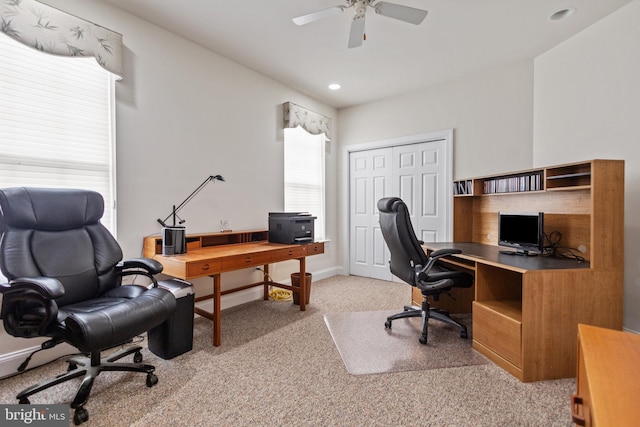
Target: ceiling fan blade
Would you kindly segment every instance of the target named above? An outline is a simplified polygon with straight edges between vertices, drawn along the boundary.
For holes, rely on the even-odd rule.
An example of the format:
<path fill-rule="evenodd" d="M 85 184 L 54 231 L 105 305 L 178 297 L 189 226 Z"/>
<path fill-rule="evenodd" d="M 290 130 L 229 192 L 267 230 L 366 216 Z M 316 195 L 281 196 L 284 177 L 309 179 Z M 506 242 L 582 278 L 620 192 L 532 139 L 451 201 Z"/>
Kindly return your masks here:
<path fill-rule="evenodd" d="M 364 16 L 354 16 L 351 26 L 348 44 L 348 48 L 352 48 L 361 46 L 363 42 L 365 27 L 365 20 Z"/>
<path fill-rule="evenodd" d="M 307 24 L 326 17 L 336 15 L 344 11 L 344 6 L 335 6 L 330 8 L 329 8 L 318 11 L 308 14 L 293 18 L 293 22 L 299 26 Z"/>
<path fill-rule="evenodd" d="M 375 12 L 381 15 L 413 24 L 418 25 L 424 20 L 427 15 L 427 11 L 397 4 L 385 2 L 380 2 L 375 5 Z"/>

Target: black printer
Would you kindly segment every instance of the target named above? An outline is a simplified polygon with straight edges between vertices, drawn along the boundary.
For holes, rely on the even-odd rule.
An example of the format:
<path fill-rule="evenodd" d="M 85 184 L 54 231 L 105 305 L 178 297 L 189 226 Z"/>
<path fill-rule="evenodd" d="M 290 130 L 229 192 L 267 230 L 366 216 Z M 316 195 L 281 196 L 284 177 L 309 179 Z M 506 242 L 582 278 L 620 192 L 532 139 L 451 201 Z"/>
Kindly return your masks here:
<path fill-rule="evenodd" d="M 269 212 L 269 242 L 291 244 L 310 243 L 314 241 L 314 222 L 316 217 L 304 212 Z"/>

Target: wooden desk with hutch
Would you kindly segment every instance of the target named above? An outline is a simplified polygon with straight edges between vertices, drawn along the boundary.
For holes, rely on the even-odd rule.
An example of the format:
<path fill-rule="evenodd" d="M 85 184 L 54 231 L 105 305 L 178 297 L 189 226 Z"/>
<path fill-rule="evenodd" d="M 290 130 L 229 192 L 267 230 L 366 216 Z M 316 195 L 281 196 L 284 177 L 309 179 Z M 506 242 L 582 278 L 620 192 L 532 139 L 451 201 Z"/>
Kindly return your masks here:
<path fill-rule="evenodd" d="M 455 301 L 442 297 L 437 305 L 454 313 L 473 312 L 473 347 L 523 382 L 572 377 L 576 375 L 576 356 L 578 324 L 583 323 L 618 330 L 622 329 L 623 311 L 624 242 L 624 162 L 619 160 L 593 160 L 576 163 L 471 179 L 454 183 L 459 192 L 454 197 L 454 243 L 425 243 L 427 251 L 449 246 L 458 247 L 464 252 L 445 260 L 451 267 L 471 272 L 475 277 L 474 288 L 454 290 Z M 573 259 L 560 259 L 545 257 L 522 257 L 499 254 L 497 243 L 497 220 L 499 211 L 514 212 L 544 212 L 544 228 L 547 235 L 553 231 L 561 232 L 560 246 L 567 248 L 586 247 L 586 252 L 572 251 L 586 260 L 580 263 Z M 421 301 L 421 295 L 414 290 L 413 303 Z M 496 192 L 511 185 L 511 192 Z"/>
<path fill-rule="evenodd" d="M 244 230 L 240 231 L 186 235 L 187 253 L 178 255 L 162 256 L 162 240 L 160 236 L 150 236 L 145 238 L 143 244 L 143 256 L 155 259 L 163 265 L 163 273 L 187 281 L 200 277 L 213 277 L 213 288 L 211 294 L 197 297 L 196 301 L 213 299 L 214 305 L 213 312 L 209 312 L 199 307 L 194 308 L 196 313 L 213 321 L 213 346 L 221 346 L 221 296 L 226 294 L 243 290 L 262 285 L 264 289 L 263 299 L 268 300 L 269 285 L 290 290 L 299 293 L 300 311 L 306 311 L 306 296 L 309 291 L 306 287 L 306 281 L 301 279 L 296 287 L 271 281 L 269 273 L 269 264 L 288 260 L 298 260 L 300 277 L 304 279 L 306 271 L 306 257 L 324 253 L 324 244 L 320 242 L 305 244 L 284 244 L 268 242 L 268 230 Z M 221 291 L 221 273 L 261 266 L 263 270 L 263 280 L 255 283 L 223 291 Z"/>

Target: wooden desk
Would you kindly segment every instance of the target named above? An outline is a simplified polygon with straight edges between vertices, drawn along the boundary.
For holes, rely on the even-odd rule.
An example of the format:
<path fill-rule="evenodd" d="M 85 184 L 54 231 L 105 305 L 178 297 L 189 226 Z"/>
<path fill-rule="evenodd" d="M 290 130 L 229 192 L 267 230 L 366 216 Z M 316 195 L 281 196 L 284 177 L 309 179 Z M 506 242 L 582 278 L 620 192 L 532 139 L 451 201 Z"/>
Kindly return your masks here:
<path fill-rule="evenodd" d="M 571 399 L 573 421 L 580 426 L 628 426 L 637 424 L 637 398 L 640 394 L 640 383 L 634 373 L 640 363 L 640 335 L 580 324 L 578 328 L 578 359 L 577 392 Z"/>
<path fill-rule="evenodd" d="M 306 271 L 306 257 L 324 253 L 324 243 L 312 243 L 303 245 L 271 243 L 266 240 L 268 235 L 266 230 L 249 230 L 237 232 L 213 233 L 187 236 L 187 254 L 167 256 L 162 255 L 161 240 L 159 236 L 146 237 L 144 243 L 143 256 L 155 259 L 163 265 L 163 273 L 186 281 L 200 277 L 213 277 L 213 289 L 211 294 L 196 298 L 196 302 L 213 298 L 214 306 L 212 313 L 198 307 L 194 308 L 196 313 L 213 321 L 213 345 L 218 347 L 221 343 L 221 296 L 230 293 L 258 286 L 264 286 L 264 300 L 268 300 L 268 287 L 273 286 L 299 292 L 301 312 L 306 309 L 306 296 L 308 291 L 305 280 L 300 280 L 299 286 L 286 285 L 272 281 L 269 274 L 269 264 L 289 260 L 298 259 L 300 276 L 304 279 Z M 263 267 L 263 281 L 224 291 L 221 291 L 221 273 L 248 268 L 257 266 Z"/>
<path fill-rule="evenodd" d="M 468 312 L 472 305 L 474 347 L 523 382 L 576 376 L 577 324 L 581 323 L 618 330 L 622 330 L 624 290 L 624 161 L 595 159 L 520 171 L 509 171 L 495 175 L 465 179 L 454 183 L 453 210 L 453 240 L 463 251 L 462 255 L 451 258 L 451 265 L 475 274 L 475 287 L 458 300 L 459 309 Z M 555 245 L 558 254 L 577 254 L 586 261 L 580 264 L 572 260 L 512 256 L 499 254 L 497 245 L 499 233 L 498 212 L 544 212 L 545 246 Z M 449 302 L 443 297 L 439 303 Z"/>
<path fill-rule="evenodd" d="M 607 310 L 603 301 L 608 291 L 603 289 L 605 278 L 615 274 L 622 282 L 622 272 L 609 272 L 603 276 L 591 270 L 590 263 L 561 258 L 512 256 L 500 253 L 501 247 L 476 243 L 450 243 L 425 243 L 427 251 L 448 248 L 462 249 L 463 253 L 442 260 L 455 268 L 471 272 L 475 277 L 474 292 L 456 303 L 464 305 L 459 311 L 473 313 L 473 347 L 523 382 L 571 377 L 575 376 L 576 360 L 576 340 L 578 323 L 586 323 L 614 328 L 621 326 L 620 312 L 616 310 Z"/>

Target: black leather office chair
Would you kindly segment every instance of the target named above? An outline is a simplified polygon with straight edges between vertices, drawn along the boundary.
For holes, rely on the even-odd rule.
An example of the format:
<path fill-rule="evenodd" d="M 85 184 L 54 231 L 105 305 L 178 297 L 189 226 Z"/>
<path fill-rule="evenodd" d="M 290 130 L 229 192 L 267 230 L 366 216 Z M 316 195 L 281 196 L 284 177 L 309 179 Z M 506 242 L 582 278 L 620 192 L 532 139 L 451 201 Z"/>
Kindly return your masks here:
<path fill-rule="evenodd" d="M 404 311 L 388 317 L 385 323 L 385 328 L 391 328 L 393 320 L 410 317 L 422 317 L 422 333 L 419 339 L 420 343 L 426 344 L 428 333 L 428 321 L 430 317 L 458 327 L 462 338 L 467 338 L 467 329 L 465 325 L 452 319 L 445 310 L 430 307 L 429 297 L 437 301 L 440 295 L 448 292 L 455 287 L 467 288 L 473 286 L 473 277 L 466 272 L 447 270 L 437 260 L 441 257 L 461 252 L 460 250 L 444 249 L 433 252 L 428 258 L 421 246 L 421 242 L 416 238 L 406 204 L 398 197 L 389 197 L 378 200 L 379 219 L 382 235 L 391 253 L 390 262 L 390 269 L 393 274 L 407 283 L 418 288 L 423 296 L 423 302 L 421 307 L 405 306 Z"/>
<path fill-rule="evenodd" d="M 3 298 L 1 315 L 6 331 L 14 337 L 51 337 L 41 345 L 44 350 L 65 341 L 78 349 L 85 355 L 69 358 L 68 372 L 24 390 L 17 395 L 18 403 L 28 404 L 31 395 L 71 379 L 84 376 L 76 395 L 70 406 L 75 409 L 73 422 L 80 424 L 89 418 L 85 408 L 95 377 L 102 371 L 130 371 L 146 373 L 146 384 L 149 388 L 158 382 L 153 366 L 142 363 L 141 347 L 127 348 L 101 359 L 101 351 L 129 342 L 136 336 L 160 324 L 168 318 L 176 307 L 175 297 L 167 291 L 154 286 L 150 289 L 137 285 L 121 286 L 122 276 L 133 274 L 143 274 L 155 282 L 153 275 L 161 272 L 162 265 L 151 259 L 135 259 L 122 262 L 122 251 L 115 239 L 99 221 L 103 214 L 104 202 L 100 193 L 82 190 L 25 188 L 0 188 L 0 270 L 11 282 L 0 285 Z M 134 363 L 112 363 L 132 353 Z"/>

